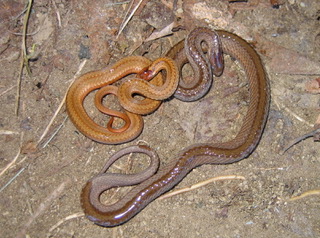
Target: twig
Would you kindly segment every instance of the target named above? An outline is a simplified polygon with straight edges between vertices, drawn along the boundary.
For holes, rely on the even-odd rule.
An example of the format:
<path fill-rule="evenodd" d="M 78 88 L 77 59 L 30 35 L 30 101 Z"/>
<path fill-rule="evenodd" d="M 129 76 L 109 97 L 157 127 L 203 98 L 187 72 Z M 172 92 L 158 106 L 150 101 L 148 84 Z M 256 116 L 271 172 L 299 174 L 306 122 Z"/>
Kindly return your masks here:
<path fill-rule="evenodd" d="M 61 28 L 62 27 L 60 14 L 57 6 L 55 0 L 52 0 L 52 3 L 55 9 L 57 17 L 58 23 L 58 27 Z"/>
<path fill-rule="evenodd" d="M 32 36 L 38 33 L 39 33 L 40 29 L 41 31 L 41 26 L 39 26 L 38 29 L 37 28 L 34 32 L 26 34 L 24 35 L 26 36 Z M 23 36 L 24 34 L 25 33 L 16 32 L 8 31 L 12 34 L 18 36 Z"/>
<path fill-rule="evenodd" d="M 17 238 L 21 238 L 25 237 L 25 235 L 28 229 L 34 221 L 48 209 L 52 202 L 60 196 L 65 188 L 71 183 L 71 179 L 69 177 L 67 180 L 63 182 L 42 202 L 34 213 L 24 225 L 21 231 L 18 233 Z"/>
<path fill-rule="evenodd" d="M 60 226 L 60 225 L 69 220 L 74 219 L 81 217 L 85 216 L 84 215 L 84 213 L 83 212 L 79 212 L 74 214 L 73 214 L 66 217 L 59 221 L 53 226 L 49 229 L 49 232 L 51 232 Z"/>
<path fill-rule="evenodd" d="M 17 20 L 19 18 L 27 11 L 28 7 L 27 5 L 18 15 L 14 17 L 14 20 Z"/>
<path fill-rule="evenodd" d="M 14 131 L 4 130 L 0 130 L 0 135 L 7 135 L 20 134 L 18 132 Z"/>
<path fill-rule="evenodd" d="M 0 178 L 14 163 L 15 165 L 15 163 L 20 155 L 21 150 L 20 148 L 17 154 L 13 160 L 8 164 L 7 165 L 0 173 Z"/>
<path fill-rule="evenodd" d="M 51 136 L 47 141 L 48 142 L 45 142 L 42 146 L 42 148 L 45 148 L 55 136 L 60 130 L 64 124 L 68 117 L 67 115 L 61 124 Z"/>
<path fill-rule="evenodd" d="M 16 104 L 15 111 L 16 115 L 18 115 L 20 104 L 20 96 L 21 89 L 22 73 L 25 66 L 29 76 L 31 73 L 29 66 L 29 57 L 27 53 L 26 44 L 26 38 L 28 22 L 30 15 L 33 0 L 28 0 L 28 4 L 27 9 L 24 20 L 23 27 L 22 45 L 21 46 L 22 56 L 20 66 L 20 70 L 17 83 L 17 87 Z"/>
<path fill-rule="evenodd" d="M 12 86 L 0 93 L 0 98 L 2 96 L 11 90 L 15 87 L 17 86 L 15 85 Z"/>
<path fill-rule="evenodd" d="M 21 168 L 16 175 L 7 182 L 0 190 L 1 193 L 8 185 L 10 185 L 25 169 L 26 168 Z"/>
<path fill-rule="evenodd" d="M 294 145 L 310 137 L 314 137 L 317 133 L 320 133 L 320 128 L 317 129 L 312 131 L 295 139 L 288 143 L 288 145 L 282 150 L 282 154 L 283 154 L 290 148 Z"/>
<path fill-rule="evenodd" d="M 305 197 L 313 195 L 320 195 L 320 190 L 311 190 L 307 191 L 298 196 L 292 197 L 287 201 L 293 201 L 304 198 Z"/>
<path fill-rule="evenodd" d="M 197 183 L 189 187 L 180 189 L 166 194 L 159 197 L 160 200 L 168 198 L 176 195 L 194 190 L 198 188 L 206 185 L 213 182 L 223 180 L 238 179 L 245 180 L 245 177 L 241 176 L 233 175 L 230 175 L 226 176 L 222 176 L 211 178 L 207 180 Z"/>
<path fill-rule="evenodd" d="M 42 135 L 38 141 L 37 144 L 41 144 L 40 143 L 44 137 L 45 137 L 54 121 L 56 117 L 60 111 L 63 106 L 65 102 L 68 90 L 71 86 L 74 81 L 78 76 L 83 68 L 87 61 L 86 58 L 79 66 L 78 70 L 71 81 L 65 94 L 60 104 L 54 114 L 49 123 L 44 131 Z"/>
<path fill-rule="evenodd" d="M 4 167 L 0 173 L 0 177 L 9 169 L 15 164 L 21 153 L 21 147 L 24 135 L 23 131 L 20 135 L 20 138 L 19 149 L 16 156 L 15 156 L 13 160 Z M 25 157 L 21 160 L 25 160 L 26 156 Z"/>
<path fill-rule="evenodd" d="M 305 120 L 285 106 L 281 107 L 278 102 L 275 98 L 276 97 L 272 97 L 274 98 L 274 101 L 277 107 L 280 109 L 284 108 L 285 110 L 286 111 L 293 116 L 298 120 L 306 124 L 311 127 L 313 127 L 313 125 Z"/>
<path fill-rule="evenodd" d="M 107 3 L 105 6 L 107 7 L 117 5 L 121 5 L 129 3 L 131 1 L 126 1 L 122 2 L 118 2 L 112 3 Z"/>
<path fill-rule="evenodd" d="M 140 5 L 144 0 L 139 0 L 138 4 L 133 8 L 131 12 L 130 11 L 132 6 L 134 2 L 134 0 L 132 0 L 132 2 L 126 13 L 125 17 L 121 25 L 120 26 L 119 31 L 116 37 L 116 40 L 122 32 L 123 30 L 130 20 L 139 7 Z"/>

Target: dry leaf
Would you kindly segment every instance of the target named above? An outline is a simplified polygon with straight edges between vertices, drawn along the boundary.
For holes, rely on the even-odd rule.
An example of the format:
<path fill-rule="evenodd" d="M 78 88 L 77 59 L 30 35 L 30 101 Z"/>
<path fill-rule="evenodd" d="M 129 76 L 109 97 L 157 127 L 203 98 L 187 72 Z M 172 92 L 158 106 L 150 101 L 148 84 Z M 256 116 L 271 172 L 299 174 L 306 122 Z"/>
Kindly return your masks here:
<path fill-rule="evenodd" d="M 173 33 L 172 30 L 174 26 L 174 22 L 173 22 L 161 30 L 159 31 L 154 32 L 144 41 L 146 42 L 151 41 L 156 39 L 161 38 L 165 36 L 169 35 Z"/>

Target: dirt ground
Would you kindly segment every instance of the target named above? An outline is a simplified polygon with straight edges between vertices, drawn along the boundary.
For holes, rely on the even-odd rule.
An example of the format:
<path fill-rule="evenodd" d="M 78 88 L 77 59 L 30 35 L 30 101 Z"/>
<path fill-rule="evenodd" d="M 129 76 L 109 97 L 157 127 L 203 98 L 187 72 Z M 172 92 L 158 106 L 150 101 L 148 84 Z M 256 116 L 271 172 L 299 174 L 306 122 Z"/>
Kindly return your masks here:
<path fill-rule="evenodd" d="M 305 90 L 305 83 L 320 77 L 320 0 L 282 0 L 280 6 L 271 6 L 270 1 L 266 0 L 231 3 L 225 0 L 179 0 L 173 9 L 171 1 L 151 1 L 131 19 L 118 38 L 116 37 L 128 4 L 119 0 L 42 0 L 34 1 L 28 25 L 27 47 L 30 54 L 35 45 L 34 59 L 30 60 L 31 78 L 23 69 L 19 115 L 15 114 L 17 89 L 21 60 L 21 46 L 24 15 L 20 15 L 27 4 L 26 0 L 2 0 L 0 4 L 0 23 L 2 31 L 0 38 L 1 67 L 0 98 L 0 142 L 0 187 L 0 237 L 218 237 L 320 237 L 320 152 L 319 145 L 310 138 L 295 145 L 282 155 L 281 150 L 292 140 L 312 130 L 320 111 L 319 96 Z M 101 228 L 84 217 L 79 200 L 80 193 L 87 180 L 98 173 L 110 155 L 122 148 L 139 143 L 147 144 L 156 150 L 163 165 L 173 158 L 184 148 L 196 142 L 227 141 L 237 132 L 248 103 L 246 82 L 240 66 L 230 58 L 226 58 L 226 70 L 222 77 L 215 79 L 214 86 L 206 97 L 197 102 L 187 103 L 172 99 L 168 100 L 154 113 L 144 117 L 145 126 L 141 135 L 132 142 L 114 146 L 96 143 L 79 133 L 67 117 L 64 104 L 46 134 L 43 134 L 62 101 L 70 83 L 78 71 L 82 74 L 89 71 L 100 69 L 128 55 L 144 55 L 152 60 L 164 55 L 174 44 L 185 37 L 189 31 L 198 26 L 202 26 L 234 32 L 251 43 L 261 56 L 270 80 L 272 96 L 269 117 L 261 142 L 253 153 L 246 159 L 230 165 L 206 165 L 194 169 L 175 189 L 183 188 L 213 177 L 231 175 L 244 176 L 244 180 L 226 180 L 214 182 L 192 191 L 153 202 L 126 224 L 113 228 Z M 168 36 L 145 42 L 151 33 L 169 25 L 174 20 L 175 32 Z M 131 172 L 140 170 L 148 165 L 147 159 L 139 160 L 137 155 L 132 155 L 134 159 Z M 127 171 L 127 162 L 124 158 L 117 166 Z M 123 189 L 112 193 L 120 196 L 128 191 Z"/>

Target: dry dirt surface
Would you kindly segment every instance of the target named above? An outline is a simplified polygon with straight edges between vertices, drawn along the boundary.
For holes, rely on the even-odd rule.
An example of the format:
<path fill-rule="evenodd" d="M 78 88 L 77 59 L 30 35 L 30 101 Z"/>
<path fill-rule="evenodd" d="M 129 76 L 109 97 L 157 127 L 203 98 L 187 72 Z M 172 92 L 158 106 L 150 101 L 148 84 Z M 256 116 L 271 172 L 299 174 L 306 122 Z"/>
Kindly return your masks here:
<path fill-rule="evenodd" d="M 313 94 L 305 89 L 305 84 L 320 77 L 320 0 L 300 0 L 231 2 L 224 0 L 145 1 L 117 38 L 119 28 L 124 18 L 129 1 L 113 0 L 37 0 L 32 3 L 26 39 L 27 52 L 30 57 L 29 66 L 33 75 L 28 75 L 25 66 L 22 71 L 19 115 L 15 113 L 18 82 L 23 54 L 22 43 L 27 0 L 0 0 L 0 59 L 1 63 L 0 72 L 0 139 L 1 143 L 0 154 L 0 237 L 220 237 L 320 237 L 320 146 L 311 137 L 297 144 L 284 153 L 280 153 L 290 141 L 312 131 L 320 111 L 319 94 Z M 261 140 L 255 151 L 246 159 L 230 165 L 204 165 L 193 170 L 175 189 L 184 188 L 213 177 L 230 175 L 243 176 L 243 179 L 227 179 L 210 183 L 195 190 L 152 202 L 129 222 L 115 228 L 103 228 L 92 223 L 83 214 L 79 199 L 81 191 L 87 180 L 98 173 L 110 155 L 122 148 L 140 143 L 147 144 L 156 150 L 163 165 L 176 157 L 182 149 L 197 142 L 228 141 L 237 132 L 248 104 L 247 84 L 240 65 L 230 58 L 226 58 L 226 70 L 222 77 L 215 78 L 214 86 L 206 97 L 193 103 L 182 102 L 172 98 L 166 100 L 156 112 L 144 117 L 145 126 L 141 135 L 131 142 L 119 145 L 103 145 L 88 139 L 77 130 L 68 118 L 64 104 L 55 116 L 70 84 L 76 75 L 103 68 L 128 55 L 143 55 L 153 60 L 165 54 L 174 44 L 183 39 L 194 27 L 204 26 L 214 29 L 223 29 L 237 34 L 252 44 L 263 60 L 271 85 L 271 107 L 266 127 Z M 128 162 L 124 157 L 111 171 L 132 173 L 145 168 L 149 162 L 135 153 Z M 172 23 L 174 33 L 149 41 L 145 40 L 154 32 L 159 31 Z M 102 197 L 106 200 L 127 194 L 128 188 L 109 191 Z M 87 110 L 95 116 L 96 111 L 92 107 L 92 94 L 86 101 Z M 110 97 L 109 105 L 116 105 L 116 99 Z M 47 127 L 53 118 L 53 122 L 46 133 Z"/>

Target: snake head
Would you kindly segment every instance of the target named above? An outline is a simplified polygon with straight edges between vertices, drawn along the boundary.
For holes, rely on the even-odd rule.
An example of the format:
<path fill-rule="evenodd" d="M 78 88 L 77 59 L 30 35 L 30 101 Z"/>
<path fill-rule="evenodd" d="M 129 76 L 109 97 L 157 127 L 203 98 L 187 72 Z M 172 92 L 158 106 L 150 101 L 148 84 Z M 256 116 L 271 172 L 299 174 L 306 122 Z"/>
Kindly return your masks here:
<path fill-rule="evenodd" d="M 210 53 L 209 59 L 211 66 L 213 75 L 218 76 L 218 77 L 222 75 L 224 68 L 224 63 L 223 52 L 220 50 L 212 50 Z"/>
<path fill-rule="evenodd" d="M 149 81 L 155 76 L 155 72 L 151 70 L 147 70 L 149 69 L 145 70 L 142 72 L 138 74 L 138 77 L 147 81 Z"/>

